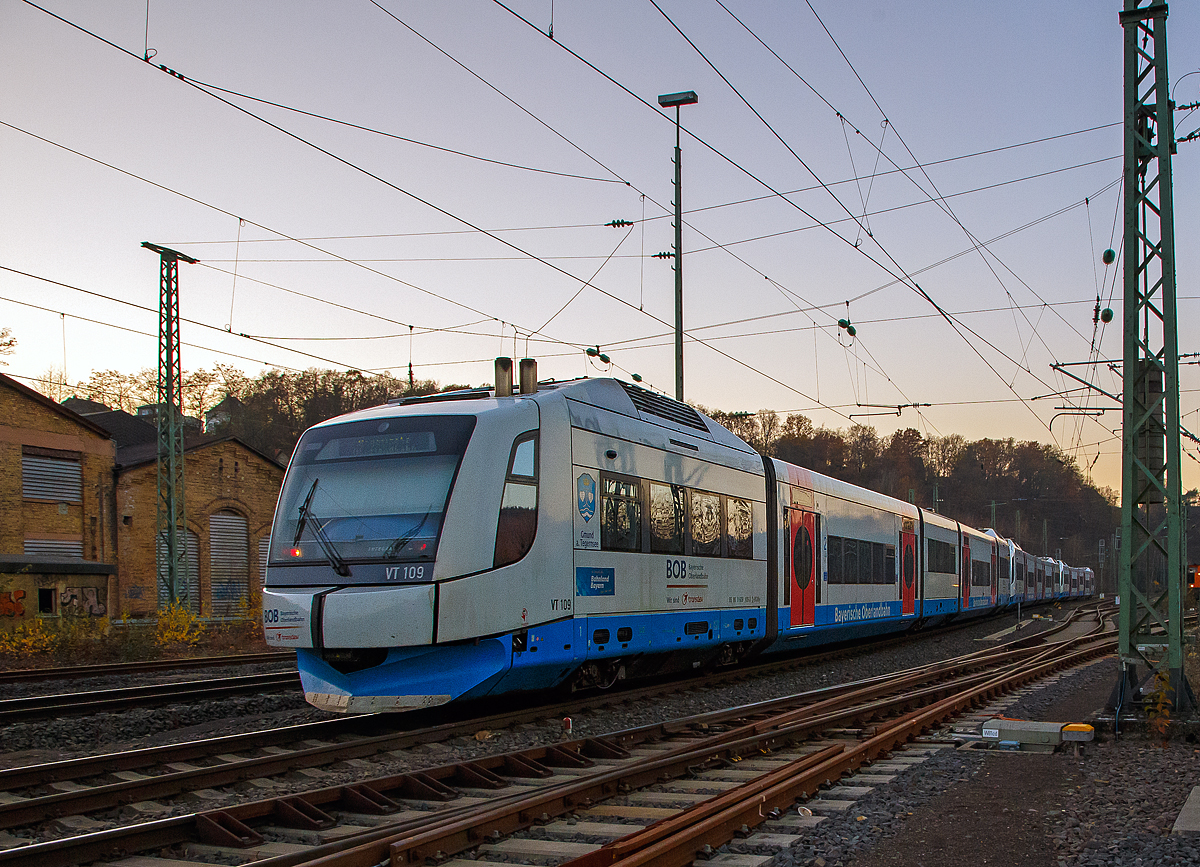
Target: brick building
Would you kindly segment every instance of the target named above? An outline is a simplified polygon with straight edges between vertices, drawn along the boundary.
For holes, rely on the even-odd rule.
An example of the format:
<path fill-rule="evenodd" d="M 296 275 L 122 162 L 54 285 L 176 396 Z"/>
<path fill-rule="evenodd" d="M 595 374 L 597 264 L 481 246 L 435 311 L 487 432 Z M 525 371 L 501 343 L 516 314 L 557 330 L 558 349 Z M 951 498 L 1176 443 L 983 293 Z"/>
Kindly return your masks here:
<path fill-rule="evenodd" d="M 114 470 L 116 446 L 107 429 L 0 373 L 0 629 L 39 617 L 58 617 L 66 612 L 99 618 L 112 613 L 117 555 L 114 507 Z"/>
<path fill-rule="evenodd" d="M 234 437 L 198 437 L 185 440 L 185 496 L 190 606 L 202 616 L 218 618 L 243 616 L 258 604 L 270 527 L 285 467 Z M 158 580 L 155 548 L 157 487 L 156 443 L 144 443 L 118 447 L 116 462 L 116 512 L 119 559 L 118 594 L 120 610 L 134 616 L 150 614 L 167 601 L 165 584 Z"/>

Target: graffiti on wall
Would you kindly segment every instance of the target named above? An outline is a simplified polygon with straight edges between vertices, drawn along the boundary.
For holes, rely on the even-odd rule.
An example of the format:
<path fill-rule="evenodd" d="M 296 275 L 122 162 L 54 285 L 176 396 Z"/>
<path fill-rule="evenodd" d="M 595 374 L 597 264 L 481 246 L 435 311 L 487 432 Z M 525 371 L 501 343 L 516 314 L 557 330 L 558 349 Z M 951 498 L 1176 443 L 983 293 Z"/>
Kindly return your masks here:
<path fill-rule="evenodd" d="M 77 588 L 67 587 L 60 595 L 60 610 L 67 613 L 100 617 L 106 614 L 106 605 L 100 600 L 98 587 L 83 587 Z"/>
<path fill-rule="evenodd" d="M 0 592 L 0 616 L 7 617 L 23 617 L 25 613 L 24 605 L 22 601 L 26 595 L 26 591 L 22 590 Z"/>

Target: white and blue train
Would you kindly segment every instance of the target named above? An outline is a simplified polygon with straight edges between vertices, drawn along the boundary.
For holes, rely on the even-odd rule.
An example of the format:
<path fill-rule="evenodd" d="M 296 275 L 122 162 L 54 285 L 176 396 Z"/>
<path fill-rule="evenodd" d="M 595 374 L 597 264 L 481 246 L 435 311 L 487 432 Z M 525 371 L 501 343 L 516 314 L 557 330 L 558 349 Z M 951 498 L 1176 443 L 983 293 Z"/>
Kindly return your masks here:
<path fill-rule="evenodd" d="M 621 679 L 664 674 L 982 615 L 1018 603 L 1087 595 L 1094 589 L 1091 571 L 1028 555 L 1011 541 L 898 500 L 758 454 L 750 445 L 692 407 L 615 378 L 537 384 L 532 361 L 521 362 L 521 388 L 513 394 L 511 361 L 500 359 L 497 387 L 396 401 L 327 421 L 304 432 L 291 459 L 274 522 L 263 599 L 264 631 L 270 646 L 296 649 L 306 699 L 316 707 L 341 712 L 399 711 L 520 690 L 605 687 Z"/>

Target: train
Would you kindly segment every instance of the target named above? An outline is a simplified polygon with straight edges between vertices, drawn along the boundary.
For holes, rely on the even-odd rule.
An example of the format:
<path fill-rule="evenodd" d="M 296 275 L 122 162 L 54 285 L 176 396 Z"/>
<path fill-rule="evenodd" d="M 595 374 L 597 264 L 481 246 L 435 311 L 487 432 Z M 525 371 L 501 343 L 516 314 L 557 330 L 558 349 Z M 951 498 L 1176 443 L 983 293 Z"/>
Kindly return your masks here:
<path fill-rule="evenodd" d="M 301 435 L 287 470 L 273 523 L 262 599 L 264 637 L 272 648 L 294 648 L 307 702 L 338 713 L 404 711 L 521 691 L 608 688 L 619 681 L 688 672 L 990 614 L 1017 605 L 1092 595 L 1093 571 L 1031 554 L 993 530 L 978 530 L 944 515 L 764 455 L 693 406 L 616 377 L 537 382 L 535 360 L 521 360 L 516 384 L 511 360 L 497 359 L 496 386 L 401 399 L 316 424 Z"/>

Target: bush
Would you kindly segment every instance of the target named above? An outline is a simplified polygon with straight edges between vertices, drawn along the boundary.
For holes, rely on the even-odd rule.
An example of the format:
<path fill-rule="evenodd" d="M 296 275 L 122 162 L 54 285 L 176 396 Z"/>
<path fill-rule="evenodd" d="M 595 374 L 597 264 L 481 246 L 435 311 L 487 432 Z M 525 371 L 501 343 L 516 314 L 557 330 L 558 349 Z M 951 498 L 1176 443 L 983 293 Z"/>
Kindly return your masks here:
<path fill-rule="evenodd" d="M 16 660 L 25 661 L 29 656 L 48 655 L 57 651 L 61 643 L 61 636 L 57 629 L 48 628 L 41 618 L 34 618 L 18 625 L 10 631 L 0 631 L 0 655 Z"/>
<path fill-rule="evenodd" d="M 177 603 L 173 603 L 165 609 L 160 611 L 157 620 L 155 635 L 155 645 L 165 650 L 181 650 L 193 648 L 200 643 L 204 632 L 204 626 L 188 608 Z"/>

